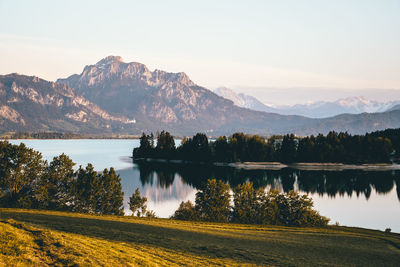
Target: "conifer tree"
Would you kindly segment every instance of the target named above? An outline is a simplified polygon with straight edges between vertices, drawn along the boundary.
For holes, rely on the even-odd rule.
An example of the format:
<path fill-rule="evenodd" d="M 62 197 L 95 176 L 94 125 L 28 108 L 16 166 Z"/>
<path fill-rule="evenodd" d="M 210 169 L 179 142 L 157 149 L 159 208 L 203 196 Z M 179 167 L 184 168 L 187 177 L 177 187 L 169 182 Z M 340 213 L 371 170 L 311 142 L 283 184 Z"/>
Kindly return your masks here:
<path fill-rule="evenodd" d="M 44 173 L 39 182 L 35 190 L 35 196 L 38 208 L 51 209 L 57 209 L 66 210 L 70 208 L 69 205 L 71 205 L 73 200 L 72 191 L 72 187 L 75 175 L 73 168 L 75 164 L 67 155 L 61 154 L 60 156 L 54 157 L 52 162 L 45 168 Z"/>
<path fill-rule="evenodd" d="M 143 197 L 140 195 L 140 191 L 138 187 L 130 198 L 129 201 L 129 205 L 131 212 L 132 210 L 132 215 L 135 215 L 136 212 L 136 216 L 140 217 L 145 215 L 147 210 L 147 197 Z"/>

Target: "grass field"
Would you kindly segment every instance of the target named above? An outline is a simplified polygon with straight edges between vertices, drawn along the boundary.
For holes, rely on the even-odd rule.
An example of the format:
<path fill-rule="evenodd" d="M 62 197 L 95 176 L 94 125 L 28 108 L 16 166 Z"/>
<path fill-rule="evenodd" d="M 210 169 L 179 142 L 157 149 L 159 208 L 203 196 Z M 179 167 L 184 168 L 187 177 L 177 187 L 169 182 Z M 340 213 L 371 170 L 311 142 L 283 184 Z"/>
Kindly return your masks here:
<path fill-rule="evenodd" d="M 175 221 L 167 219 L 150 219 L 129 217 L 97 216 L 71 213 L 14 209 L 0 209 L 0 265 L 103 265 L 107 266 L 128 265 L 148 266 L 159 265 L 175 266 L 188 265 L 227 265 L 310 266 L 400 266 L 400 235 L 364 229 L 335 226 L 324 228 L 294 228 L 271 226 L 263 226 Z"/>

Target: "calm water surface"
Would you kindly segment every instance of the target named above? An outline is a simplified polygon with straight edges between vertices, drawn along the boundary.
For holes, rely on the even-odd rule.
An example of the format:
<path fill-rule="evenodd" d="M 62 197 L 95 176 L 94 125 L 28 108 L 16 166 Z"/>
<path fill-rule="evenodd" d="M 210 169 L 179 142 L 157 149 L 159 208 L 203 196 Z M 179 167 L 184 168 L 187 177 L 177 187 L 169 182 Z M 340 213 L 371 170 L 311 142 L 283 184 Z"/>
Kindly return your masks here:
<path fill-rule="evenodd" d="M 383 230 L 389 226 L 394 232 L 400 232 L 400 171 L 303 171 L 288 169 L 277 171 L 250 171 L 236 170 L 229 168 L 189 167 L 158 165 L 142 165 L 133 164 L 129 158 L 133 148 L 139 145 L 139 140 L 92 140 L 14 140 L 10 142 L 16 144 L 23 142 L 28 146 L 40 151 L 46 160 L 51 161 L 54 156 L 64 153 L 71 157 L 77 167 L 92 163 L 96 170 L 113 167 L 121 174 L 124 197 L 125 212 L 129 214 L 127 207 L 128 200 L 137 187 L 148 199 L 148 207 L 156 212 L 158 217 L 169 217 L 177 208 L 180 202 L 188 200 L 194 201 L 196 190 L 204 179 L 213 178 L 221 179 L 233 186 L 250 180 L 258 187 L 272 187 L 287 191 L 293 189 L 312 196 L 316 208 L 321 214 L 330 218 L 332 223 L 338 222 L 342 225 L 363 227 Z"/>

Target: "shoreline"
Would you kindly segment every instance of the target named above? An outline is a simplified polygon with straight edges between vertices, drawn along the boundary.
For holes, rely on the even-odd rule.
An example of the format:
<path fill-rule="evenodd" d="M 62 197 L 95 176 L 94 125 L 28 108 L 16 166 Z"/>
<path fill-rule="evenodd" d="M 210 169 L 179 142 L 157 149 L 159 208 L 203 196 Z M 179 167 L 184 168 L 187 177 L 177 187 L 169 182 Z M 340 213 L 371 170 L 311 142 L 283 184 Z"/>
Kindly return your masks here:
<path fill-rule="evenodd" d="M 331 171 L 354 170 L 379 171 L 400 170 L 400 164 L 379 163 L 369 164 L 355 164 L 333 163 L 294 163 L 286 164 L 279 162 L 236 162 L 232 163 L 220 162 L 198 162 L 179 160 L 158 159 L 150 158 L 142 158 L 138 159 L 133 159 L 134 162 L 162 163 L 169 163 L 181 165 L 212 165 L 218 167 L 229 167 L 237 169 L 252 170 L 280 170 L 286 168 L 301 170 L 320 170 Z"/>

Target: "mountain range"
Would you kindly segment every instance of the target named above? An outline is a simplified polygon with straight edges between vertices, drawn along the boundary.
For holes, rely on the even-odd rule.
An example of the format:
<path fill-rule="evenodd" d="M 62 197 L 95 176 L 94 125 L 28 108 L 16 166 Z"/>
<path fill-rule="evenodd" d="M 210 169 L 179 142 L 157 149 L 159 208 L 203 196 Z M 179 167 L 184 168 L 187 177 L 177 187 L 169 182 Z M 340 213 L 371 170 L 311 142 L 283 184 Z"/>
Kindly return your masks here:
<path fill-rule="evenodd" d="M 137 126 L 144 131 L 151 131 L 165 129 L 178 134 L 192 134 L 198 131 L 209 133 L 229 133 L 233 131 L 258 132 L 272 133 L 276 131 L 287 131 L 294 127 L 300 127 L 308 123 L 310 119 L 299 116 L 285 116 L 254 111 L 236 106 L 233 102 L 217 95 L 211 91 L 194 83 L 185 73 L 170 73 L 159 70 L 150 71 L 145 65 L 136 62 L 126 63 L 119 57 L 109 56 L 92 65 L 86 66 L 80 75 L 76 74 L 64 79 L 57 80 L 57 82 L 65 84 L 73 88 L 80 94 L 97 104 L 102 108 L 108 111 L 136 118 Z"/>
<path fill-rule="evenodd" d="M 322 133 L 332 130 L 360 133 L 388 128 L 400 128 L 400 111 L 396 109 L 391 111 L 378 113 L 347 114 L 321 119 L 317 119 L 296 115 L 281 115 L 275 107 L 262 111 L 253 110 L 258 105 L 262 107 L 262 103 L 251 97 L 238 95 L 243 101 L 240 105 L 236 100 L 229 100 L 195 83 L 184 73 L 171 73 L 160 70 L 151 71 L 143 64 L 135 62 L 126 63 L 119 57 L 109 56 L 92 65 L 85 66 L 82 72 L 53 82 L 46 81 L 37 77 L 14 74 L 0 76 L 0 131 L 65 131 L 81 133 L 108 134 L 114 133 L 133 134 L 162 130 L 167 130 L 176 135 L 191 135 L 197 132 L 204 132 L 210 135 L 230 134 L 237 131 L 267 135 L 292 132 L 300 135 Z"/>
<path fill-rule="evenodd" d="M 64 84 L 51 82 L 39 78 L 34 76 L 28 76 L 16 74 L 11 74 L 7 75 L 0 75 L 0 129 L 3 131 L 52 131 L 65 132 L 96 133 L 100 131 L 108 133 L 119 131 L 125 126 L 134 125 L 135 120 L 119 114 L 112 114 L 98 107 L 97 105 L 80 95 L 75 93 L 74 89 Z"/>
<path fill-rule="evenodd" d="M 225 98 L 233 101 L 237 106 L 265 112 L 273 112 L 285 115 L 293 115 L 293 114 L 305 116 L 313 118 L 325 118 L 347 113 L 352 114 L 384 112 L 386 111 L 398 109 L 397 105 L 400 105 L 400 100 L 395 101 L 381 102 L 367 99 L 361 96 L 356 96 L 344 98 L 332 102 L 324 101 L 313 102 L 307 104 L 285 105 L 268 105 L 263 103 L 256 98 L 252 96 L 241 93 L 237 93 L 231 89 L 224 87 L 220 87 L 214 90 L 215 93 Z"/>

